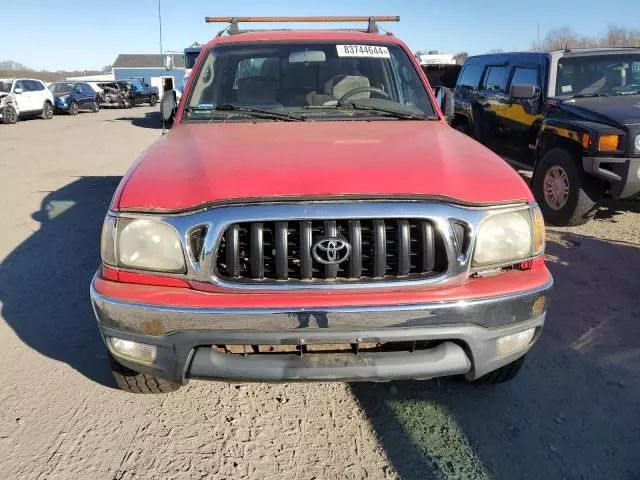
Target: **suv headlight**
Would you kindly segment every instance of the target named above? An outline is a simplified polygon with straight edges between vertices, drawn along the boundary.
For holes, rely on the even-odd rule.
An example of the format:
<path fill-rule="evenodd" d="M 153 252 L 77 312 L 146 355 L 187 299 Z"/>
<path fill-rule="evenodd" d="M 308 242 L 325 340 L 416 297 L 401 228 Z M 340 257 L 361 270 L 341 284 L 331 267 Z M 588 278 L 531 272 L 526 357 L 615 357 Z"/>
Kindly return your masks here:
<path fill-rule="evenodd" d="M 185 271 L 185 264 L 183 252 L 178 233 L 169 225 L 155 220 L 116 218 L 107 216 L 103 228 L 101 246 L 103 263 L 116 266 L 137 269 L 178 273 Z"/>
<path fill-rule="evenodd" d="M 533 206 L 532 208 L 493 214 L 486 219 L 480 224 L 476 237 L 472 266 L 477 267 L 514 263 L 536 256 L 544 251 L 544 221 L 539 207 Z"/>

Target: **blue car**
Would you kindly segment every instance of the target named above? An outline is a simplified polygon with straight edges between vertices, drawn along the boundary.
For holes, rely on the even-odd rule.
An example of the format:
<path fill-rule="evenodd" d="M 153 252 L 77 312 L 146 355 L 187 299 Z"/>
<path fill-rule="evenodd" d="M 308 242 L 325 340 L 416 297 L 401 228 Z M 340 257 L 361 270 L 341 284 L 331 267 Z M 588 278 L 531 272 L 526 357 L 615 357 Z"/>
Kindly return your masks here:
<path fill-rule="evenodd" d="M 75 115 L 81 110 L 87 110 L 96 113 L 99 109 L 99 103 L 96 93 L 91 86 L 86 83 L 76 82 L 54 82 L 49 87 L 54 97 L 54 107 L 57 112 L 66 112 L 71 115 Z"/>

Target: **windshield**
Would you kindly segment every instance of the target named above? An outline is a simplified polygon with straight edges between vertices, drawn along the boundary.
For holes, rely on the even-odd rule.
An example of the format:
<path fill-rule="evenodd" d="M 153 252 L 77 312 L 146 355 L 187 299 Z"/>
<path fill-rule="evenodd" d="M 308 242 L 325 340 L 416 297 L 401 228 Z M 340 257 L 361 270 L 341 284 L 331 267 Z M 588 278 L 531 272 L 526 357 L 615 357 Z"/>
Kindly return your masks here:
<path fill-rule="evenodd" d="M 3 93 L 10 93 L 12 84 L 12 80 L 0 80 L 0 92 Z"/>
<path fill-rule="evenodd" d="M 55 83 L 49 86 L 49 88 L 52 93 L 60 94 L 71 93 L 73 90 L 73 84 L 71 83 Z"/>
<path fill-rule="evenodd" d="M 279 113 L 294 114 L 299 118 L 348 117 L 355 120 L 371 118 L 373 114 L 383 112 L 401 113 L 421 119 L 434 118 L 435 113 L 424 86 L 415 68 L 403 49 L 395 45 L 348 45 L 333 43 L 298 43 L 292 44 L 247 44 L 216 47 L 207 52 L 191 92 L 187 110 L 187 119 L 212 118 L 228 118 L 230 106 L 261 109 Z M 244 115 L 236 114 L 241 119 Z"/>
<path fill-rule="evenodd" d="M 197 58 L 200 52 L 199 50 L 197 51 L 189 51 L 184 53 L 185 67 L 187 69 L 192 69 L 194 66 Z"/>
<path fill-rule="evenodd" d="M 561 58 L 558 62 L 555 96 L 583 96 L 612 95 L 640 92 L 640 55 L 609 54 L 605 55 Z"/>

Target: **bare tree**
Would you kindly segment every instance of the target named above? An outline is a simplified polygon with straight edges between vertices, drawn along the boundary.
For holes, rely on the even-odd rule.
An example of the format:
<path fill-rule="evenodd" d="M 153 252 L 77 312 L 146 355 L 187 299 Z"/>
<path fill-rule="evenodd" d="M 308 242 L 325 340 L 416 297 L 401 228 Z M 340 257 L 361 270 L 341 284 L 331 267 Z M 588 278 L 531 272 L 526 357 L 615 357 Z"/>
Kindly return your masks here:
<path fill-rule="evenodd" d="M 457 64 L 461 65 L 464 64 L 464 63 L 468 57 L 469 56 L 468 53 L 463 51 L 464 52 L 458 52 L 458 53 L 454 55 L 454 60 L 455 58 Z"/>
<path fill-rule="evenodd" d="M 541 43 L 540 48 L 543 50 L 549 50 L 569 48 L 617 47 L 640 47 L 640 30 L 627 29 L 611 25 L 602 37 L 596 37 L 584 36 L 576 33 L 569 27 L 564 27 L 552 30 L 545 36 Z M 537 51 L 538 47 L 537 42 L 532 42 L 532 49 Z"/>

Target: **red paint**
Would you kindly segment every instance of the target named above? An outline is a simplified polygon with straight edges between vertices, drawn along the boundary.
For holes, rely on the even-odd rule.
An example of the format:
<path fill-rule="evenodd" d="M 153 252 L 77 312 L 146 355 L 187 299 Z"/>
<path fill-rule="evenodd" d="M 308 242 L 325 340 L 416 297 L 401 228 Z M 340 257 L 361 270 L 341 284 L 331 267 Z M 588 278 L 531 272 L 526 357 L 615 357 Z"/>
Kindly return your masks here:
<path fill-rule="evenodd" d="M 109 281 L 133 284 L 140 284 L 166 287 L 181 288 L 191 288 L 191 285 L 186 281 L 181 279 L 159 275 L 154 275 L 123 271 L 102 265 L 102 278 Z"/>
<path fill-rule="evenodd" d="M 282 199 L 298 196 L 308 197 L 342 195 L 374 196 L 379 195 L 440 195 L 470 203 L 483 203 L 533 200 L 530 190 L 515 171 L 496 155 L 470 138 L 438 121 L 333 122 L 198 124 L 182 125 L 157 141 L 126 175 L 117 192 L 112 208 L 145 211 L 166 211 L 192 208 L 210 202 L 251 198 Z"/>
<path fill-rule="evenodd" d="M 433 121 L 282 122 L 182 124 L 183 101 L 179 107 L 174 128 L 150 147 L 129 170 L 114 195 L 111 209 L 159 212 L 189 209 L 215 202 L 239 202 L 249 199 L 281 200 L 285 199 L 342 196 L 372 197 L 381 196 L 444 197 L 465 203 L 478 204 L 534 201 L 531 192 L 516 172 L 491 151 L 448 126 L 434 99 L 439 120 Z M 154 275 L 123 272 L 105 267 L 102 274 L 94 279 L 94 288 L 103 295 L 121 300 L 159 305 L 216 308 L 284 308 L 410 304 L 494 297 L 536 288 L 549 281 L 550 275 L 541 258 L 533 261 L 528 270 L 507 272 L 491 277 L 470 279 L 462 286 L 436 289 L 409 287 L 403 289 L 332 291 L 265 292 L 231 291 L 210 285 L 190 284 L 183 280 Z M 404 44 L 394 37 L 353 32 L 312 31 L 260 32 L 215 38 L 204 50 L 218 44 L 290 40 L 359 43 L 387 43 L 400 45 L 411 59 L 431 98 L 433 93 L 419 64 Z M 201 54 L 186 87 L 188 93 L 205 56 Z"/>
<path fill-rule="evenodd" d="M 545 284 L 551 277 L 546 265 L 526 271 L 513 271 L 490 277 L 471 279 L 461 286 L 438 289 L 418 289 L 395 291 L 391 290 L 370 292 L 323 291 L 319 294 L 308 291 L 268 293 L 214 293 L 188 289 L 119 283 L 96 277 L 93 284 L 96 291 L 101 294 L 119 300 L 156 305 L 211 308 L 282 308 L 393 305 L 451 301 L 500 296 L 536 288 Z"/>

